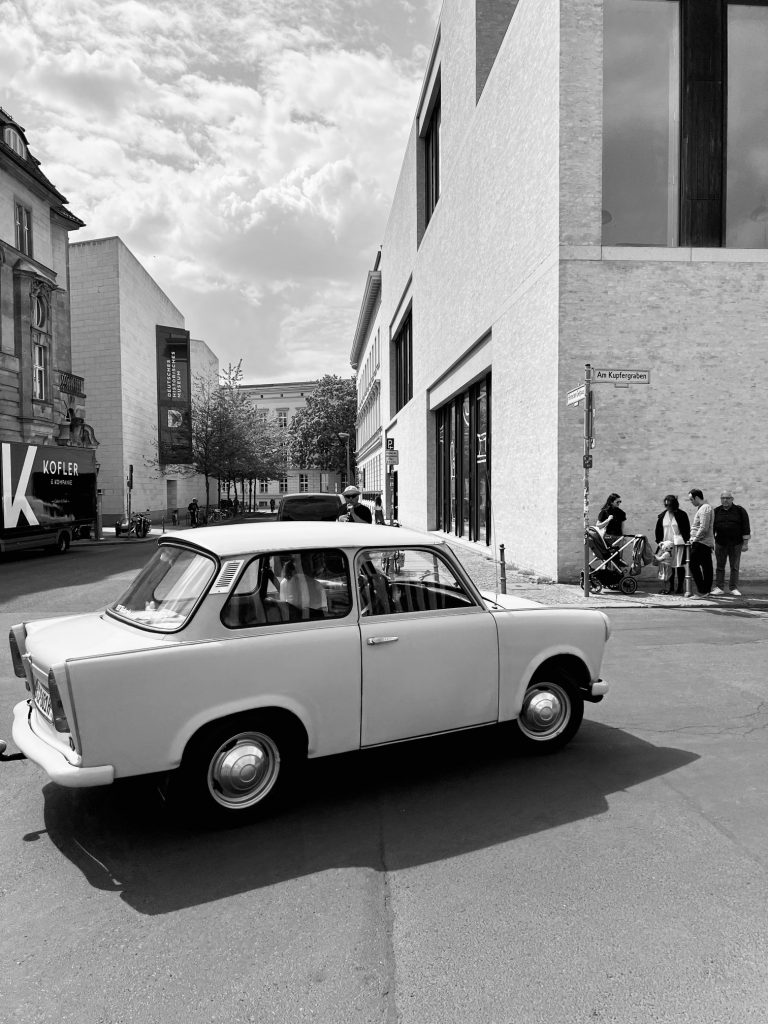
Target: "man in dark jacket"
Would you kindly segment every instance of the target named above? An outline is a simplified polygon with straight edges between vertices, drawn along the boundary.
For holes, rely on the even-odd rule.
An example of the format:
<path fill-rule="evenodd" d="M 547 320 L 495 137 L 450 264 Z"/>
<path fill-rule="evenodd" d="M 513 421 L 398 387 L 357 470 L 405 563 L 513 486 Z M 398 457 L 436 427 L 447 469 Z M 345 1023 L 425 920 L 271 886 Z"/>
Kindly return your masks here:
<path fill-rule="evenodd" d="M 724 592 L 726 559 L 729 563 L 729 589 L 732 596 L 741 596 L 738 585 L 741 552 L 747 551 L 750 537 L 750 526 L 748 514 L 744 508 L 735 504 L 730 490 L 724 490 L 721 494 L 721 504 L 714 509 L 714 530 L 716 565 L 715 586 L 711 592 L 712 596 L 722 596 Z"/>

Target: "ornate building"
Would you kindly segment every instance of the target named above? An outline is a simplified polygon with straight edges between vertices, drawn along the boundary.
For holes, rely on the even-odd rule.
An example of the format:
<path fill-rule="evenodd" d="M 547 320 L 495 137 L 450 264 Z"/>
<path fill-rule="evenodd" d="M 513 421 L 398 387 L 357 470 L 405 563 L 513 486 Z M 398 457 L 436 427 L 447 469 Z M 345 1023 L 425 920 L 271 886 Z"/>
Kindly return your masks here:
<path fill-rule="evenodd" d="M 94 448 L 98 442 L 86 421 L 84 378 L 72 373 L 69 280 L 69 232 L 84 226 L 84 222 L 66 209 L 67 200 L 43 174 L 38 160 L 31 153 L 24 129 L 0 107 L 0 439 L 35 444 L 55 444 Z"/>

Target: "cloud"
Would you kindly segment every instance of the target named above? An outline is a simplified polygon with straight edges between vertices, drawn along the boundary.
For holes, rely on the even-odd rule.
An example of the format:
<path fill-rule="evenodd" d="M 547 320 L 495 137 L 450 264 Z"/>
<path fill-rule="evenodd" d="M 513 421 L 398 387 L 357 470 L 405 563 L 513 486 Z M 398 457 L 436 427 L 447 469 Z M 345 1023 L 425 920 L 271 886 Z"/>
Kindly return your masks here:
<path fill-rule="evenodd" d="M 0 0 L 0 60 L 8 83 L 2 104 L 25 126 L 33 154 L 87 226 L 73 241 L 118 234 L 184 314 L 192 335 L 205 340 L 225 364 L 243 358 L 247 378 L 307 376 L 333 369 L 346 373 L 365 275 L 380 244 L 435 26 L 433 0 L 236 0 L 213 4 L 199 0 L 39 0 L 21 5 Z"/>

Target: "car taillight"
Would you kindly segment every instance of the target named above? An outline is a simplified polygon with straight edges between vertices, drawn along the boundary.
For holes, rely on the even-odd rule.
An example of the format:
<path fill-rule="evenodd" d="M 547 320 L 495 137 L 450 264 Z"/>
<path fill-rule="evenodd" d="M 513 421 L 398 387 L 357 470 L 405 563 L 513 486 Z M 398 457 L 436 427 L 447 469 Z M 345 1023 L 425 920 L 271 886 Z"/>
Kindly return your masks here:
<path fill-rule="evenodd" d="M 55 729 L 60 732 L 70 732 L 69 726 L 53 671 L 50 669 L 47 680 L 51 703 L 51 707 Z"/>
<path fill-rule="evenodd" d="M 9 634 L 9 642 L 14 672 L 16 676 L 26 679 L 26 674 L 17 640 L 14 632 L 12 629 Z"/>

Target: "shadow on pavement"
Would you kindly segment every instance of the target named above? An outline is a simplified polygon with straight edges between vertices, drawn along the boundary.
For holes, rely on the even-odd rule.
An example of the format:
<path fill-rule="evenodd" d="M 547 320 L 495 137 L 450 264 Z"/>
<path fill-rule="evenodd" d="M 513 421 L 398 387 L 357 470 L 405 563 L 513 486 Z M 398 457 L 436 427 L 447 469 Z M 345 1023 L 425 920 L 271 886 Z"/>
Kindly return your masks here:
<path fill-rule="evenodd" d="M 178 827 L 165 809 L 155 788 L 145 780 L 92 790 L 68 790 L 49 784 L 44 788 L 46 829 L 52 841 L 96 889 L 116 892 L 137 912 L 156 916 L 330 869 L 367 867 L 379 871 L 393 871 L 465 854 L 606 812 L 610 794 L 676 770 L 699 758 L 689 751 L 655 746 L 623 731 L 587 721 L 576 739 L 561 753 L 543 759 L 510 754 L 510 734 L 506 728 L 470 732 L 310 762 L 300 794 L 285 810 L 257 825 L 217 833 Z M 28 841 L 39 839 L 39 832 L 23 837 Z"/>

